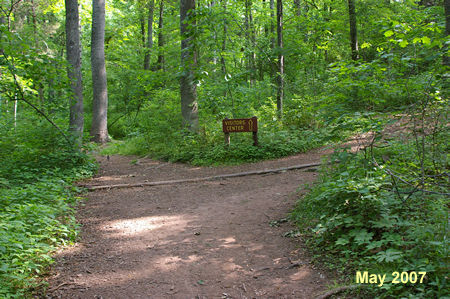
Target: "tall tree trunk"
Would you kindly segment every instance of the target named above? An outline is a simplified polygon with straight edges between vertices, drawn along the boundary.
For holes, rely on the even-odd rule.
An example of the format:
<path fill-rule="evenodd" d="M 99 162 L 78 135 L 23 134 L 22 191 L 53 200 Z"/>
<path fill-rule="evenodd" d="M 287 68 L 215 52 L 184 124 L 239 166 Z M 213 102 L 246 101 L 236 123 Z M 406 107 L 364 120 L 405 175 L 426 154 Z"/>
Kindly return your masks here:
<path fill-rule="evenodd" d="M 271 58 L 270 69 L 270 75 L 273 81 L 277 71 L 277 64 L 276 64 L 274 56 L 275 52 L 275 15 L 274 0 L 270 0 L 270 43 L 271 53 L 273 54 Z"/>
<path fill-rule="evenodd" d="M 274 49 L 275 45 L 274 31 L 275 31 L 274 21 L 275 17 L 274 8 L 274 0 L 270 0 L 270 31 L 271 39 L 270 37 L 271 43 L 271 48 Z"/>
<path fill-rule="evenodd" d="M 148 22 L 147 27 L 147 41 L 145 49 L 144 64 L 144 69 L 149 71 L 150 67 L 150 58 L 151 50 L 153 46 L 153 24 L 154 4 L 154 0 L 149 0 L 149 6 L 147 22 Z"/>
<path fill-rule="evenodd" d="M 437 5 L 437 1 L 438 2 L 440 1 L 430 0 L 421 0 L 420 2 L 419 0 L 419 5 L 427 7 L 429 7 Z"/>
<path fill-rule="evenodd" d="M 253 29 L 252 5 L 252 0 L 245 0 L 245 27 L 246 33 L 245 31 L 246 41 L 246 47 L 248 52 L 247 59 L 247 66 L 250 71 L 250 77 L 249 75 L 250 83 L 252 84 L 254 80 L 255 74 L 255 55 L 254 51 L 250 50 L 254 47 L 255 39 Z"/>
<path fill-rule="evenodd" d="M 330 6 L 329 8 L 325 3 L 324 5 L 324 19 L 326 24 L 328 24 L 331 18 L 332 12 L 332 7 Z M 328 51 L 326 48 L 324 51 L 324 59 L 327 64 L 329 63 L 328 60 Z"/>
<path fill-rule="evenodd" d="M 446 25 L 445 24 L 446 29 L 445 32 L 446 36 L 450 35 L 450 0 L 444 0 L 445 19 Z M 449 58 L 447 51 L 448 47 L 449 46 L 445 45 L 444 50 L 443 62 L 445 66 L 450 66 L 450 56 Z"/>
<path fill-rule="evenodd" d="M 14 105 L 14 129 L 16 129 L 17 125 L 17 112 L 18 102 L 17 98 L 15 98 Z"/>
<path fill-rule="evenodd" d="M 221 51 L 221 58 L 222 72 L 225 74 L 223 75 L 227 75 L 226 63 L 223 54 L 224 53 L 226 49 L 227 31 L 227 19 L 226 17 L 224 18 L 223 31 L 223 37 Z M 226 15 L 227 10 L 226 1 L 227 0 L 222 0 L 224 15 Z"/>
<path fill-rule="evenodd" d="M 78 0 L 65 0 L 66 18 L 65 31 L 66 29 L 66 50 L 67 60 L 69 65 L 68 70 L 68 76 L 71 81 L 71 87 L 73 95 L 71 96 L 69 104 L 70 106 L 70 112 L 69 129 L 75 137 L 77 146 L 81 146 L 82 142 L 84 124 L 82 83 L 81 58 L 80 27 L 78 5 Z"/>
<path fill-rule="evenodd" d="M 443 65 L 447 68 L 447 72 L 444 73 L 442 77 L 443 79 L 443 98 L 448 98 L 448 97 L 450 93 L 450 76 L 448 70 L 450 66 L 450 58 L 448 54 L 448 45 L 445 45 L 443 49 Z M 450 35 L 450 0 L 444 0 L 445 23 L 445 36 L 446 36 Z"/>
<path fill-rule="evenodd" d="M 105 38 L 105 0 L 93 0 L 92 25 L 91 48 L 91 62 L 93 91 L 93 109 L 91 133 L 92 140 L 98 143 L 105 143 L 108 141 L 107 118 L 108 99 L 107 90 L 107 82 L 105 60 L 104 42 Z"/>
<path fill-rule="evenodd" d="M 265 67 L 265 59 L 259 58 L 257 63 L 258 67 L 259 81 L 263 81 L 264 79 Z M 265 21 L 263 26 L 264 30 L 264 35 L 265 39 L 268 39 L 269 29 L 268 25 Z M 267 4 L 266 0 L 262 0 L 262 7 L 264 12 L 267 11 Z"/>
<path fill-rule="evenodd" d="M 268 38 L 269 28 L 267 23 L 264 23 L 264 34 L 265 38 Z M 267 3 L 266 5 L 266 0 L 262 0 L 263 2 L 263 11 L 265 12 L 267 10 L 266 7 Z"/>
<path fill-rule="evenodd" d="M 278 68 L 277 82 L 278 87 L 277 92 L 277 109 L 280 119 L 282 118 L 283 112 L 284 85 L 284 66 L 283 43 L 283 5 L 282 0 L 277 0 L 277 36 L 278 58 Z"/>
<path fill-rule="evenodd" d="M 4 51 L 4 50 L 1 46 L 3 44 L 2 39 L 3 37 L 0 31 L 0 56 L 1 54 L 3 57 Z M 5 24 L 5 18 L 2 14 L 0 17 L 0 26 L 4 24 Z"/>
<path fill-rule="evenodd" d="M 350 33 L 351 51 L 351 56 L 353 60 L 358 60 L 359 58 L 358 50 L 357 29 L 356 19 L 355 4 L 354 0 L 348 0 L 349 18 Z"/>
<path fill-rule="evenodd" d="M 181 44 L 181 66 L 182 70 L 180 78 L 181 107 L 183 126 L 192 132 L 198 132 L 198 108 L 196 86 L 194 80 L 194 71 L 197 64 L 197 56 L 194 38 L 194 34 L 193 30 L 195 26 L 195 0 L 180 0 L 180 20 Z"/>
<path fill-rule="evenodd" d="M 139 18 L 140 22 L 141 36 L 142 47 L 144 50 L 145 53 L 146 44 L 145 33 L 145 16 L 142 14 L 140 14 Z"/>
<path fill-rule="evenodd" d="M 31 0 L 31 8 L 32 16 L 33 30 L 33 34 L 34 42 L 36 49 L 38 46 L 37 29 L 36 12 L 34 0 Z"/>
<path fill-rule="evenodd" d="M 294 0 L 294 13 L 297 17 L 301 16 L 301 9 L 300 0 Z"/>
<path fill-rule="evenodd" d="M 164 6 L 164 0 L 160 0 L 159 14 L 158 27 L 158 54 L 157 69 L 161 69 L 164 70 L 164 53 L 163 48 L 165 43 L 163 30 L 164 26 L 163 22 Z"/>

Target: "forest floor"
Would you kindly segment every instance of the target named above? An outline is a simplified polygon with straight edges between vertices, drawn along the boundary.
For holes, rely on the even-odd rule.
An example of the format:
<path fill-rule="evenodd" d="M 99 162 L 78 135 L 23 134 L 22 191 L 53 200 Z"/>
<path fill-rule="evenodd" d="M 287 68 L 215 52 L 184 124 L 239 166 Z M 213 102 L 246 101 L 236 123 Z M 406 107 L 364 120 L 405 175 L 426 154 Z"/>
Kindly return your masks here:
<path fill-rule="evenodd" d="M 301 237 L 290 238 L 283 235 L 295 229 L 295 225 L 284 221 L 302 192 L 301 186 L 315 181 L 318 175 L 314 168 L 263 175 L 255 175 L 212 181 L 144 187 L 98 190 L 87 194 L 88 200 L 78 209 L 77 218 L 82 226 L 79 242 L 71 247 L 63 249 L 56 254 L 56 262 L 48 278 L 49 287 L 45 298 L 281 298 L 313 298 L 327 290 L 327 285 L 333 284 L 333 276 L 312 266 Z M 333 151 L 328 148 L 280 159 L 236 166 L 216 167 L 199 167 L 123 156 L 99 157 L 100 171 L 96 177 L 83 183 L 89 186 L 195 178 L 247 171 L 277 168 L 300 164 L 319 162 L 322 156 Z"/>

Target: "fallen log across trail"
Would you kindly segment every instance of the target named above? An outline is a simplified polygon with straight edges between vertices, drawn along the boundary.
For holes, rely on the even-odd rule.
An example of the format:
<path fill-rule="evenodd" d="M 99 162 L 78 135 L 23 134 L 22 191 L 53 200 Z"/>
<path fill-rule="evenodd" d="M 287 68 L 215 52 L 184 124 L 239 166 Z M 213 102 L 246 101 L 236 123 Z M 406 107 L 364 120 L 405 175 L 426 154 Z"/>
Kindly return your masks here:
<path fill-rule="evenodd" d="M 260 175 L 273 173 L 277 173 L 285 171 L 302 169 L 319 166 L 322 164 L 320 163 L 312 163 L 308 164 L 304 164 L 285 167 L 273 169 L 269 169 L 235 173 L 205 177 L 201 178 L 185 179 L 171 180 L 150 182 L 134 183 L 123 184 L 105 185 L 98 185 L 94 186 L 84 185 L 79 185 L 85 188 L 89 191 L 117 188 L 126 188 L 139 187 L 154 186 L 175 184 L 184 183 L 193 183 L 205 181 L 210 181 L 230 178 L 246 176 L 253 175 Z"/>

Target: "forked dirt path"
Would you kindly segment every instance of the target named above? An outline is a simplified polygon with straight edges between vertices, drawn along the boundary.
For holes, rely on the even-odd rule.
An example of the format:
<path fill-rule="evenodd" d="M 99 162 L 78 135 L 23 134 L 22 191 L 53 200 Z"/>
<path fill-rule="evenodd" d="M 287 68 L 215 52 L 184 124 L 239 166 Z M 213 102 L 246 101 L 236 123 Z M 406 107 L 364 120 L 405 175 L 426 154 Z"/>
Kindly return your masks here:
<path fill-rule="evenodd" d="M 301 239 L 282 236 L 294 228 L 290 223 L 283 223 L 279 226 L 269 226 L 270 222 L 284 218 L 294 205 L 301 185 L 313 182 L 318 173 L 310 170 L 295 170 L 275 174 L 239 177 L 216 181 L 147 187 L 101 190 L 89 193 L 88 200 L 79 210 L 77 217 L 82 225 L 81 240 L 76 245 L 57 253 L 57 261 L 49 278 L 49 290 L 45 298 L 276 298 L 313 298 L 327 289 L 326 285 L 330 282 L 326 274 L 312 267 L 306 257 Z M 105 157 L 100 158 L 101 169 L 97 177 L 85 183 L 92 185 L 99 185 L 192 178 L 318 162 L 325 151 L 319 150 L 282 159 L 238 166 L 214 168 L 197 167 L 140 159 L 134 165 L 133 157 L 112 156 L 108 161 Z"/>

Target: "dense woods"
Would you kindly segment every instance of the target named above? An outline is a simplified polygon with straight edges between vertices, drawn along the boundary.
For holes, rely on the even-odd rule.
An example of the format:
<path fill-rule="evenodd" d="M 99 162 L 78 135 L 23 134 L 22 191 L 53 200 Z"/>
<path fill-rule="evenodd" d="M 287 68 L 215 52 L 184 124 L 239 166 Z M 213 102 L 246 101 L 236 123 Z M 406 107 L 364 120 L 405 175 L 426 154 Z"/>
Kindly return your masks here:
<path fill-rule="evenodd" d="M 329 159 L 341 161 L 322 168 L 320 179 L 300 201 L 292 215 L 319 262 L 333 268 L 351 284 L 355 269 L 371 269 L 380 273 L 399 271 L 427 271 L 425 283 L 416 285 L 390 284 L 383 288 L 368 288 L 362 291 L 375 296 L 401 296 L 416 298 L 436 298 L 448 295 L 448 207 L 449 201 L 448 114 L 450 1 L 376 0 L 261 0 L 218 1 L 112 0 L 1 0 L 0 20 L 0 297 L 19 297 L 42 291 L 39 275 L 47 270 L 52 260 L 49 253 L 59 246 L 75 240 L 77 229 L 74 215 L 79 190 L 71 185 L 73 181 L 92 175 L 97 167 L 86 153 L 93 152 L 145 155 L 157 159 L 203 165 L 235 164 L 275 158 L 306 151 L 320 146 L 342 142 L 359 133 L 369 137 L 364 149 L 357 154 L 343 149 Z M 247 134 L 233 136 L 231 147 L 224 147 L 221 121 L 225 118 L 242 118 L 258 116 L 260 132 L 259 147 L 252 147 Z M 96 145 L 110 142 L 107 148 Z"/>

